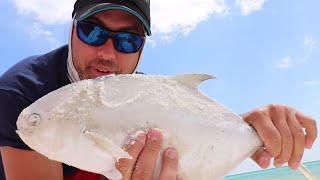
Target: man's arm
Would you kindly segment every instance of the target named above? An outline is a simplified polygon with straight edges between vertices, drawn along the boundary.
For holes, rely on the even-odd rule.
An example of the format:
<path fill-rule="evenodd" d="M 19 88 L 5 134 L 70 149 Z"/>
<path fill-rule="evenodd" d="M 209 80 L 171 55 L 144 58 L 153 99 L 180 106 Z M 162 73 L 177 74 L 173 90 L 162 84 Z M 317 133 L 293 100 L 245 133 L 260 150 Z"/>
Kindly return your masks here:
<path fill-rule="evenodd" d="M 34 151 L 27 150 L 23 150 L 10 147 L 2 147 L 0 148 L 6 179 L 9 180 L 22 180 L 26 179 L 39 180 L 62 180 L 63 178 L 62 164 L 58 162 L 49 160 L 49 159 Z"/>
<path fill-rule="evenodd" d="M 31 151 L 29 147 L 23 143 L 23 142 L 16 133 L 16 121 L 18 116 L 22 110 L 30 104 L 25 98 L 13 92 L 6 91 L 0 89 L 0 147 L 3 164 L 5 175 L 7 180 L 52 180 L 62 180 L 63 173 L 62 172 L 62 166 L 60 163 L 54 162 L 34 151 Z"/>

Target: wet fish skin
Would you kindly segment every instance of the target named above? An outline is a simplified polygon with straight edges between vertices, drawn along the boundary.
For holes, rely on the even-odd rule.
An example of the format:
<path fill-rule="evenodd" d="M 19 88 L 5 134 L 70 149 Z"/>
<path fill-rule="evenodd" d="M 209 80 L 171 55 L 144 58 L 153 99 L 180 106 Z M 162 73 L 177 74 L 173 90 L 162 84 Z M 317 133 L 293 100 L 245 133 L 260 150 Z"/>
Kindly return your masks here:
<path fill-rule="evenodd" d="M 237 115 L 215 101 L 199 92 L 197 86 L 203 81 L 215 78 L 202 73 L 176 76 L 136 75 L 112 75 L 84 81 L 68 85 L 50 93 L 37 101 L 24 110 L 20 115 L 17 122 L 17 133 L 29 147 L 49 158 L 87 171 L 102 174 L 110 179 L 121 179 L 121 174 L 115 167 L 116 161 L 121 158 L 131 158 L 129 154 L 121 149 L 123 145 L 127 140 L 128 135 L 140 131 L 147 131 L 150 127 L 162 129 L 165 139 L 163 147 L 175 147 L 179 153 L 179 174 L 184 180 L 199 179 L 220 179 L 244 160 L 252 155 L 262 144 L 255 131 Z M 155 171 L 159 172 L 160 162 Z"/>

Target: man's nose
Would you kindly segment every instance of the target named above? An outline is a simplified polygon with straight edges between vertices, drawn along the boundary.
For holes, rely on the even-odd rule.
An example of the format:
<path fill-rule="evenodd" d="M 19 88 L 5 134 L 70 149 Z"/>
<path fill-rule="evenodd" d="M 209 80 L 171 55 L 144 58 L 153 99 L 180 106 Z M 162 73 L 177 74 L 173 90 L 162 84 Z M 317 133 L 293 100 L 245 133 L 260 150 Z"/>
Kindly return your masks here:
<path fill-rule="evenodd" d="M 98 53 L 98 57 L 103 58 L 101 59 L 114 60 L 116 59 L 116 55 L 117 51 L 114 46 L 113 43 L 113 41 L 110 37 L 106 42 L 106 43 L 99 47 L 97 48 L 99 48 Z"/>

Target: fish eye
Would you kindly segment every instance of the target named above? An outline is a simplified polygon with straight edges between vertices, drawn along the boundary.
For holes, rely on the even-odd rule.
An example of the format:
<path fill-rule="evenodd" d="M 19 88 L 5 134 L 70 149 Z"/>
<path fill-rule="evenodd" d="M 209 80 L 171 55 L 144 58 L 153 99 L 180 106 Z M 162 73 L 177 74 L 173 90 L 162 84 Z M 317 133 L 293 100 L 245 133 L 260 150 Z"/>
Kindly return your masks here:
<path fill-rule="evenodd" d="M 31 126 L 37 126 L 41 119 L 41 116 L 38 114 L 34 113 L 30 115 L 28 119 L 28 124 Z"/>

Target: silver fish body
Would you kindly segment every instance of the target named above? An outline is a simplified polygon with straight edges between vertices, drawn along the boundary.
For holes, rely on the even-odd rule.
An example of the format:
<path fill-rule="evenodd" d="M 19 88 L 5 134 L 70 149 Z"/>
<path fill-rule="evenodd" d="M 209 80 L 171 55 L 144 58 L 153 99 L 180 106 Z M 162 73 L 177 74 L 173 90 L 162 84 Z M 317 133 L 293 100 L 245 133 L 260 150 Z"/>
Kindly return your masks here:
<path fill-rule="evenodd" d="M 121 179 L 121 174 L 115 167 L 116 161 L 121 158 L 131 158 L 129 154 L 121 149 L 128 139 L 128 135 L 140 131 L 145 131 L 151 127 L 158 128 L 163 132 L 165 139 L 163 147 L 175 147 L 179 153 L 179 175 L 185 180 L 204 179 L 220 179 L 244 160 L 252 155 L 262 144 L 255 131 L 237 115 L 229 111 L 225 107 L 199 92 L 197 87 L 202 81 L 213 78 L 213 76 L 202 74 L 192 74 L 171 77 L 148 75 L 112 75 L 90 80 L 86 80 L 63 87 L 44 96 L 24 110 L 20 115 L 17 122 L 17 132 L 21 138 L 28 146 L 52 160 L 55 160 L 88 171 L 101 174 L 110 179 Z M 160 162 L 156 168 L 158 173 L 160 168 Z"/>

